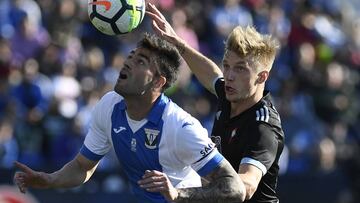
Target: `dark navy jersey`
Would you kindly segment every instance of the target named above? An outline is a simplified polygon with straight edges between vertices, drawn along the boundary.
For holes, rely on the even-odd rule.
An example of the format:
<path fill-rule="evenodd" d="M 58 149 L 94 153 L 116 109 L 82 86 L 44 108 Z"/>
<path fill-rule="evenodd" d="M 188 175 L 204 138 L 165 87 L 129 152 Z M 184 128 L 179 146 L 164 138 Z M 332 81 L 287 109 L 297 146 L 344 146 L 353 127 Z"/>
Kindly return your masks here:
<path fill-rule="evenodd" d="M 240 114 L 234 117 L 230 118 L 231 103 L 226 99 L 223 78 L 219 78 L 215 83 L 215 88 L 218 98 L 219 105 L 214 124 L 212 134 L 212 138 L 225 158 L 229 161 L 235 170 L 238 171 L 240 164 L 250 164 L 255 166 L 261 170 L 263 174 L 262 178 L 255 193 L 251 199 L 245 202 L 261 202 L 274 203 L 279 202 L 275 192 L 279 168 L 278 162 L 284 145 L 284 136 L 279 115 L 274 106 L 269 92 L 265 91 L 262 99 L 256 104 Z"/>

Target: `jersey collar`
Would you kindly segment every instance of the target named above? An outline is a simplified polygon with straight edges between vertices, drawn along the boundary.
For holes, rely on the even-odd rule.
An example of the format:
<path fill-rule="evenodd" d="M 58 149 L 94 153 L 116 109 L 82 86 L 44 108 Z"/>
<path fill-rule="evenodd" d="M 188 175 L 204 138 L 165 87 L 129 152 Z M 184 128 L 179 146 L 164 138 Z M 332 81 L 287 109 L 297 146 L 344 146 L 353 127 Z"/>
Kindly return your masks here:
<path fill-rule="evenodd" d="M 153 123 L 153 124 L 157 124 L 160 120 L 167 103 L 170 101 L 169 98 L 162 93 L 156 100 L 147 117 L 147 120 Z M 121 103 L 120 101 L 119 108 L 122 110 L 126 110 L 126 105 L 124 101 L 122 101 Z"/>
<path fill-rule="evenodd" d="M 160 120 L 162 118 L 163 112 L 165 108 L 167 103 L 169 102 L 169 98 L 163 94 L 161 94 L 157 99 L 154 104 L 150 112 L 147 117 L 148 121 L 153 122 L 151 123 L 157 124 Z"/>

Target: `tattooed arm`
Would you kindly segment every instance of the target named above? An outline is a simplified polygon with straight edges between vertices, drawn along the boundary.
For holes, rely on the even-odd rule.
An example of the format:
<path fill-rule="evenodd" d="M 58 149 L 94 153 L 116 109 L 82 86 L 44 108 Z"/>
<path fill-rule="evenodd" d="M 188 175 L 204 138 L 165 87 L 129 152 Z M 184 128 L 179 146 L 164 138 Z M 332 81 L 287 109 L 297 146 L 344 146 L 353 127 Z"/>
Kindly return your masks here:
<path fill-rule="evenodd" d="M 166 174 L 156 171 L 147 171 L 143 177 L 143 179 L 138 182 L 140 186 L 150 192 L 159 192 L 169 201 L 184 203 L 190 202 L 193 203 L 214 203 L 237 202 L 243 202 L 245 198 L 245 187 L 238 174 L 234 170 L 230 164 L 226 159 L 223 159 L 219 166 L 213 170 L 210 174 L 205 177 L 210 183 L 206 186 L 202 187 L 190 188 L 185 188 L 177 189 L 172 186 Z"/>
<path fill-rule="evenodd" d="M 200 202 L 217 202 L 221 203 L 228 202 L 243 202 L 245 198 L 245 187 L 243 183 L 238 175 L 227 160 L 223 158 L 223 160 L 220 164 L 215 170 L 204 178 L 209 181 L 208 185 L 204 187 L 192 188 L 185 188 L 177 189 L 178 193 L 178 196 L 175 200 L 175 202 L 193 202 L 191 203 Z"/>

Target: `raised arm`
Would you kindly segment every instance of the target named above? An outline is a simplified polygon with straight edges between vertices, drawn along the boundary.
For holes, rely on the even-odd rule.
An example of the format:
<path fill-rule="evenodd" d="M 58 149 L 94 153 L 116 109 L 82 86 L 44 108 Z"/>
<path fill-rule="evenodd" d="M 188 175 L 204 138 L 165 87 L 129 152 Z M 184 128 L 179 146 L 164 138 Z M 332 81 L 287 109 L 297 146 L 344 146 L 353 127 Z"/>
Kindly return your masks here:
<path fill-rule="evenodd" d="M 92 161 L 86 158 L 83 155 L 79 154 L 72 160 L 65 165 L 59 170 L 53 173 L 46 173 L 33 170 L 25 165 L 18 162 L 14 162 L 15 166 L 21 171 L 15 173 L 14 177 L 14 181 L 19 188 L 21 192 L 25 193 L 27 188 L 31 187 L 34 188 L 66 188 L 78 186 L 86 182 L 91 177 L 97 166 L 99 162 Z"/>
<path fill-rule="evenodd" d="M 195 75 L 203 86 L 211 92 L 215 93 L 213 85 L 214 80 L 222 75 L 221 69 L 212 61 L 196 50 L 191 47 L 182 39 L 177 35 L 171 26 L 157 8 L 153 4 L 149 3 L 146 12 L 149 17 L 151 17 L 153 30 L 160 36 L 171 43 L 175 45 L 191 70 Z"/>
<path fill-rule="evenodd" d="M 185 203 L 187 202 L 198 203 L 215 203 L 238 202 L 243 202 L 245 198 L 246 194 L 245 187 L 238 174 L 234 170 L 230 164 L 226 159 L 223 159 L 219 166 L 205 177 L 209 184 L 203 187 L 189 188 L 185 188 L 177 189 L 172 186 L 169 179 L 164 173 L 156 171 L 147 171 L 141 181 L 139 181 L 139 185 L 143 188 L 150 192 L 159 192 L 169 201 Z"/>

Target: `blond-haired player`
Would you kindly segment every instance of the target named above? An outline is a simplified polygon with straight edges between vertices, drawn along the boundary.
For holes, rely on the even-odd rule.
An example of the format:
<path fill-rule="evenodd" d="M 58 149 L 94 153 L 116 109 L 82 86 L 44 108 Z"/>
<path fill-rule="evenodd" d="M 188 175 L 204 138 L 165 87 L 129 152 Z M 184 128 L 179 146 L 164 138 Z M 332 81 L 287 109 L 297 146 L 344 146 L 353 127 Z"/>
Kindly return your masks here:
<path fill-rule="evenodd" d="M 192 71 L 206 89 L 214 93 L 218 98 L 218 110 L 213 127 L 212 136 L 224 156 L 231 164 L 238 173 L 246 187 L 246 202 L 262 202 L 275 203 L 279 201 L 276 195 L 276 187 L 279 168 L 278 161 L 284 145 L 284 134 L 282 129 L 279 115 L 274 106 L 269 92 L 265 90 L 265 83 L 268 78 L 278 47 L 278 43 L 268 35 L 259 34 L 253 27 L 235 27 L 226 41 L 225 53 L 223 59 L 223 71 L 212 61 L 186 44 L 174 31 L 171 26 L 155 6 L 149 3 L 147 14 L 152 18 L 153 28 L 158 35 L 177 46 L 179 51 Z"/>

